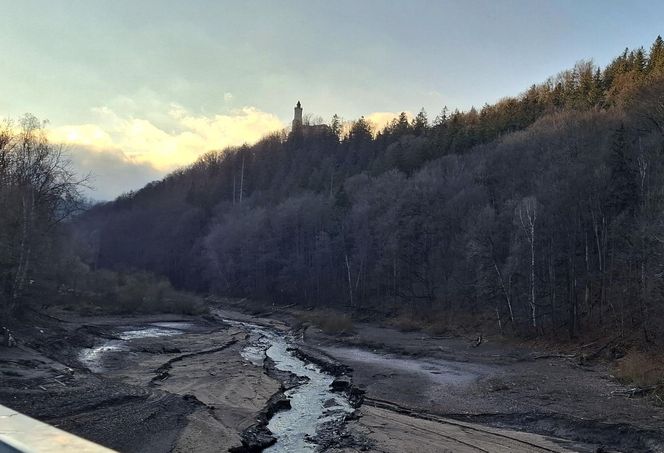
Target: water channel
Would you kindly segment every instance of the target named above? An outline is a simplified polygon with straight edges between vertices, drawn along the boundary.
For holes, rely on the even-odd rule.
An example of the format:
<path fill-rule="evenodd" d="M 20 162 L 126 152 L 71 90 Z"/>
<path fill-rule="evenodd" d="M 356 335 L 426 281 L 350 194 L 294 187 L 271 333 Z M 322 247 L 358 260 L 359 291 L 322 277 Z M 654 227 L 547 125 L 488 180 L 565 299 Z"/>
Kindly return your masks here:
<path fill-rule="evenodd" d="M 288 334 L 250 323 L 228 320 L 224 320 L 227 324 L 246 331 L 251 335 L 250 342 L 241 353 L 244 359 L 256 366 L 263 367 L 266 358 L 270 358 L 277 370 L 297 375 L 299 384 L 284 393 L 290 399 L 291 409 L 278 412 L 269 420 L 268 428 L 277 439 L 276 443 L 264 451 L 269 452 L 314 452 L 317 445 L 311 440 L 326 423 L 343 420 L 346 415 L 353 412 L 353 408 L 343 395 L 331 391 L 330 385 L 335 378 L 313 364 L 296 357 L 292 351 L 292 340 Z M 99 373 L 104 372 L 104 354 L 131 351 L 130 342 L 134 339 L 184 334 L 191 325 L 184 323 L 154 323 L 149 325 L 128 327 L 117 333 L 116 338 L 107 340 L 99 345 L 81 350 L 79 360 L 91 371 Z"/>

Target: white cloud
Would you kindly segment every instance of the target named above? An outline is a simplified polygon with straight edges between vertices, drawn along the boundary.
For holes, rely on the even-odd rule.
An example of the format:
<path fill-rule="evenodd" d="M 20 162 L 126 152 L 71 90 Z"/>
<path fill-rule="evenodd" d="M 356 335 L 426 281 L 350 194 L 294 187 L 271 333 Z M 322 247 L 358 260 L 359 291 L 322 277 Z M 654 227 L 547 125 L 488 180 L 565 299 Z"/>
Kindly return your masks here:
<path fill-rule="evenodd" d="M 148 119 L 130 116 L 121 116 L 109 107 L 100 107 L 93 110 L 99 119 L 96 123 L 67 125 L 54 128 L 50 131 L 50 137 L 53 142 L 71 145 L 83 146 L 92 151 L 120 153 L 127 162 L 133 164 L 148 164 L 162 172 L 166 172 L 193 162 L 202 154 L 208 151 L 257 141 L 268 133 L 285 127 L 275 115 L 250 107 L 235 110 L 225 115 L 204 116 L 192 114 L 181 106 L 173 104 L 168 110 L 167 115 L 170 120 L 168 126 L 159 126 Z"/>
<path fill-rule="evenodd" d="M 193 114 L 179 104 L 163 105 L 161 113 L 157 112 L 158 121 L 133 115 L 129 113 L 122 114 L 107 105 L 93 109 L 95 121 L 83 124 L 72 124 L 54 127 L 49 130 L 49 140 L 65 145 L 75 168 L 81 174 L 91 174 L 91 184 L 95 190 L 88 193 L 93 198 L 102 200 L 112 198 L 126 191 L 137 189 L 150 181 L 160 178 L 176 168 L 190 164 L 206 152 L 257 141 L 268 133 L 285 127 L 276 116 L 253 107 L 244 107 L 223 115 L 206 116 Z M 123 102 L 127 105 L 132 104 L 131 99 L 127 98 Z"/>
<path fill-rule="evenodd" d="M 66 125 L 52 128 L 48 134 L 52 142 L 65 144 L 78 171 L 84 174 L 91 173 L 92 185 L 97 189 L 89 195 L 98 199 L 109 199 L 127 191 L 139 188 L 148 182 L 160 178 L 176 168 L 190 164 L 205 152 L 257 141 L 268 133 L 282 129 L 284 125 L 276 116 L 253 107 L 245 107 L 231 111 L 227 114 L 207 116 L 194 114 L 178 104 L 162 105 L 161 122 L 128 114 L 120 114 L 108 105 L 93 109 L 95 122 Z M 374 127 L 377 132 L 400 114 L 395 112 L 374 112 L 364 116 Z M 410 112 L 406 112 L 409 119 L 413 116 Z M 125 104 L 132 103 L 127 98 Z"/>
<path fill-rule="evenodd" d="M 376 132 L 381 130 L 387 125 L 394 119 L 399 117 L 400 113 L 392 112 L 374 112 L 364 117 L 371 123 L 372 123 Z M 412 120 L 413 116 L 412 112 L 406 111 L 406 115 L 409 121 Z"/>

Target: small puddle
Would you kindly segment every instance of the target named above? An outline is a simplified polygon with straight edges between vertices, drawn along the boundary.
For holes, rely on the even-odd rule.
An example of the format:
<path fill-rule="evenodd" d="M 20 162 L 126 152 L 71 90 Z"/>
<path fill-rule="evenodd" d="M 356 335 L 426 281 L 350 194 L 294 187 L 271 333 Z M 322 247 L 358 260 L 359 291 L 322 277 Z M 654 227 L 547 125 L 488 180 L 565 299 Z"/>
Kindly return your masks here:
<path fill-rule="evenodd" d="M 429 358 L 425 359 L 409 359 L 390 354 L 380 354 L 357 348 L 335 347 L 323 348 L 326 353 L 343 361 L 359 362 L 394 371 L 422 375 L 436 384 L 442 385 L 461 386 L 471 384 L 491 372 L 492 368 L 486 365 Z"/>
<path fill-rule="evenodd" d="M 130 350 L 128 342 L 134 339 L 156 337 L 177 335 L 183 333 L 183 331 L 191 327 L 192 323 L 180 322 L 161 322 L 148 324 L 144 327 L 127 326 L 115 334 L 120 339 L 112 339 L 91 348 L 84 348 L 79 352 L 78 359 L 82 364 L 92 372 L 99 373 L 105 371 L 104 362 L 104 356 L 110 353 L 116 353 Z"/>
<path fill-rule="evenodd" d="M 343 396 L 330 390 L 334 377 L 319 368 L 296 357 L 288 349 L 292 346 L 287 338 L 268 329 L 254 324 L 225 320 L 228 324 L 246 329 L 258 337 L 256 341 L 242 350 L 242 356 L 254 365 L 262 366 L 265 358 L 269 356 L 278 370 L 290 372 L 307 380 L 303 383 L 285 392 L 291 403 L 291 410 L 277 412 L 269 421 L 268 428 L 277 439 L 277 443 L 263 451 L 268 452 L 314 452 L 317 446 L 310 440 L 324 423 L 341 420 L 348 414 L 353 412 L 353 408 Z"/>

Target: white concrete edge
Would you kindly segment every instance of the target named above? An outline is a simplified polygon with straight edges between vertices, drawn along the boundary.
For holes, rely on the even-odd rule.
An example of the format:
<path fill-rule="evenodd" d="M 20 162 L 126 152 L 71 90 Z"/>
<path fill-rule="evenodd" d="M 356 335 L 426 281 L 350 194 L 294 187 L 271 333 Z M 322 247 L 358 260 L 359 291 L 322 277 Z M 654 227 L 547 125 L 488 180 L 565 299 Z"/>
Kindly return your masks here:
<path fill-rule="evenodd" d="M 9 451 L 18 451 L 22 453 L 59 453 L 75 451 L 77 453 L 110 453 L 114 451 L 34 419 L 4 406 L 0 405 L 0 452 Z"/>

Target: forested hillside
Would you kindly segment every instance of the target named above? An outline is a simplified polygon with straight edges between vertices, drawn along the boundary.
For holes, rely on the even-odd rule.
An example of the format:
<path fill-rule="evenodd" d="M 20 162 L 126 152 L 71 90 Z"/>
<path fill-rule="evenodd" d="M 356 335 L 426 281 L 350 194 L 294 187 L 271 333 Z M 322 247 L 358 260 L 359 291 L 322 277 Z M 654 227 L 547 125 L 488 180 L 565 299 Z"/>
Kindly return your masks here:
<path fill-rule="evenodd" d="M 496 327 L 506 332 L 576 336 L 589 331 L 637 332 L 650 342 L 662 334 L 659 320 L 664 319 L 664 42 L 659 37 L 649 50 L 626 50 L 603 69 L 585 61 L 516 97 L 465 112 L 444 110 L 431 121 L 423 110 L 410 122 L 405 114 L 376 134 L 364 118 L 352 122 L 347 132 L 336 115 L 329 125 L 309 125 L 269 136 L 254 145 L 208 153 L 196 163 L 142 189 L 91 209 L 76 222 L 77 236 L 87 245 L 83 258 L 90 266 L 118 270 L 141 269 L 167 276 L 176 287 L 202 293 L 255 298 L 270 303 L 293 303 L 361 311 L 368 309 L 451 320 L 464 315 L 491 317 Z"/>

